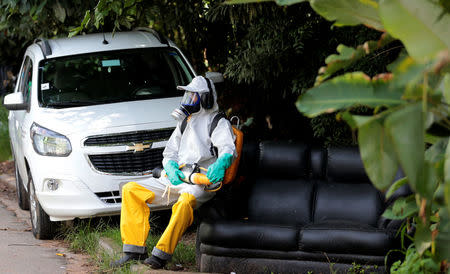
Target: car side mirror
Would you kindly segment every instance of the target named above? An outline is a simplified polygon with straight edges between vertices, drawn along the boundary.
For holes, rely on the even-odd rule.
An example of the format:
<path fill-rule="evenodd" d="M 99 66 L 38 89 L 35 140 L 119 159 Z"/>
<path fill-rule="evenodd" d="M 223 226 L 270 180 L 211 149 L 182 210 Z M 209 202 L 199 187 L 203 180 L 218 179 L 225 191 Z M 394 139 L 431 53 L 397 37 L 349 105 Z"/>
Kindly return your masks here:
<path fill-rule="evenodd" d="M 205 75 L 205 77 L 211 80 L 215 84 L 224 82 L 224 78 L 222 73 L 218 72 L 206 72 Z"/>
<path fill-rule="evenodd" d="M 4 105 L 6 109 L 14 111 L 15 110 L 25 110 L 28 108 L 28 104 L 24 103 L 23 95 L 22 92 L 16 92 L 7 95 L 4 97 L 3 104 Z"/>

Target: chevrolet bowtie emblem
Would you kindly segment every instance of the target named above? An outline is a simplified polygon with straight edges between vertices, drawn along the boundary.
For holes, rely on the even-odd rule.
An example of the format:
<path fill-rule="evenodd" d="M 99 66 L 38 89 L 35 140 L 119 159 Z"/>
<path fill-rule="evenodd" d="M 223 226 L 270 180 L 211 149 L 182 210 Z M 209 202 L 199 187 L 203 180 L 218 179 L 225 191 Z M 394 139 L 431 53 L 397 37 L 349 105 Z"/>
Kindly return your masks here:
<path fill-rule="evenodd" d="M 139 152 L 143 151 L 148 148 L 151 148 L 151 143 L 149 144 L 138 143 L 131 146 L 127 146 L 127 150 L 129 151 L 133 150 L 135 152 Z"/>

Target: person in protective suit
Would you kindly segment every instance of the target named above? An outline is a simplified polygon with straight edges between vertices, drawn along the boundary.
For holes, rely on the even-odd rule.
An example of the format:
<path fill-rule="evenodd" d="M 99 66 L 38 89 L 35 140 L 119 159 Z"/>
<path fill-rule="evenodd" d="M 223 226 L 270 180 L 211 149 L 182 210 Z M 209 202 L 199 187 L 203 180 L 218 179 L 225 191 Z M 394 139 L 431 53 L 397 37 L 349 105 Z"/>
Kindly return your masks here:
<path fill-rule="evenodd" d="M 120 227 L 124 254 L 122 258 L 112 263 L 114 267 L 120 266 L 131 260 L 144 260 L 144 264 L 156 269 L 164 267 L 167 261 L 170 260 L 177 244 L 184 232 L 193 223 L 193 210 L 213 197 L 215 192 L 206 192 L 203 186 L 183 183 L 184 174 L 178 169 L 180 165 L 197 163 L 199 166 L 207 168 L 207 177 L 213 183 L 220 183 L 223 179 L 226 170 L 231 164 L 235 155 L 234 136 L 230 122 L 226 119 L 220 119 L 210 137 L 209 130 L 212 120 L 218 112 L 217 98 L 214 85 L 210 80 L 201 76 L 197 76 L 186 86 L 178 86 L 177 89 L 185 91 L 180 107 L 172 113 L 179 121 L 167 144 L 163 153 L 163 166 L 167 175 L 159 178 L 150 178 L 145 181 L 126 183 L 122 189 L 122 201 Z M 150 228 L 149 220 L 150 210 L 147 204 L 166 205 L 168 201 L 173 204 L 171 217 L 169 223 L 157 244 L 151 252 L 152 256 L 147 258 L 147 250 L 145 244 Z M 180 128 L 182 122 L 187 115 L 187 123 L 183 133 Z M 210 150 L 212 142 L 217 149 L 217 156 Z M 165 193 L 169 197 L 163 197 Z"/>

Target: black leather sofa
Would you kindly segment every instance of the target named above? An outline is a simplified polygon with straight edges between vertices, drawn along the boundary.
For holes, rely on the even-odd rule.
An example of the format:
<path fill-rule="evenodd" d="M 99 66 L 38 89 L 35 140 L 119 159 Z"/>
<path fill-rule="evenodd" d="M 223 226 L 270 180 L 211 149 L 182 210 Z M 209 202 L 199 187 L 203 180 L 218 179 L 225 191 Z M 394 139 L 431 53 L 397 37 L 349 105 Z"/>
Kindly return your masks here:
<path fill-rule="evenodd" d="M 245 171 L 245 180 L 220 194 L 210 203 L 202 207 L 202 219 L 197 232 L 197 258 L 201 272 L 235 273 L 325 273 L 346 272 L 363 266 L 367 272 L 386 272 L 385 257 L 388 251 L 398 247 L 399 241 L 396 233 L 402 222 L 384 219 L 381 215 L 389 203 L 397 196 L 403 196 L 410 193 L 409 189 L 401 188 L 389 201 L 385 201 L 384 195 L 372 186 L 366 174 L 357 148 L 337 148 L 323 149 L 313 148 L 307 145 L 285 142 L 263 142 L 257 145 L 245 145 L 240 169 Z"/>

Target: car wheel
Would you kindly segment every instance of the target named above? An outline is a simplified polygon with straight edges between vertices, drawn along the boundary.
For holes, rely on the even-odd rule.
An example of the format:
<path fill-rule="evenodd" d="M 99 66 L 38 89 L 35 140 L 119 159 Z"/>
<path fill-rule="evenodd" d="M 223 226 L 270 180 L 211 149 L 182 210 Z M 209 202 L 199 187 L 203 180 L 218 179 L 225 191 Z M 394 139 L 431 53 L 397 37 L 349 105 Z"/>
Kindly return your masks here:
<path fill-rule="evenodd" d="M 19 207 L 23 210 L 28 210 L 30 205 L 29 204 L 29 199 L 28 194 L 24 187 L 22 179 L 19 173 L 17 163 L 15 163 L 15 172 L 16 190 L 17 198 Z"/>
<path fill-rule="evenodd" d="M 30 173 L 29 180 L 29 191 L 30 211 L 30 215 L 32 226 L 32 232 L 36 239 L 49 239 L 53 238 L 55 232 L 56 224 L 53 222 L 51 222 L 49 217 L 46 213 L 42 208 L 36 196 L 34 182 Z"/>

